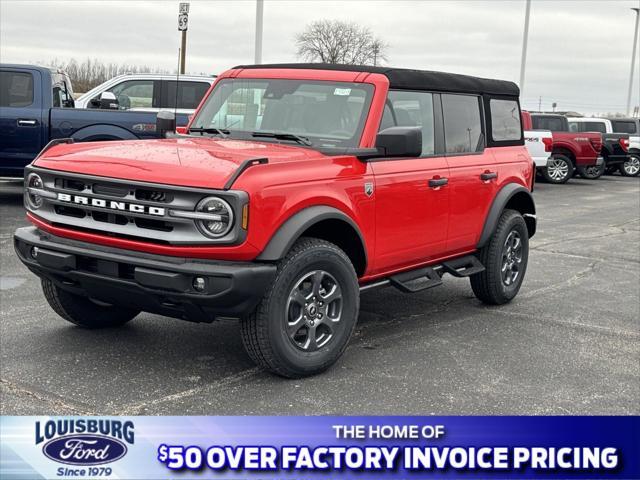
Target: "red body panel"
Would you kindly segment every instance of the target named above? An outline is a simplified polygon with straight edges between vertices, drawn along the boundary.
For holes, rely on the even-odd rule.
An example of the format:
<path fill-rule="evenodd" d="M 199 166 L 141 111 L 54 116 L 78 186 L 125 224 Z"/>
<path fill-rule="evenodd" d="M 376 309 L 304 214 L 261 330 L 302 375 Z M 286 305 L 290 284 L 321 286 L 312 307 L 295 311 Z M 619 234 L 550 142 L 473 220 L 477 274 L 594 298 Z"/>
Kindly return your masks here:
<path fill-rule="evenodd" d="M 602 137 L 600 133 L 594 132 L 552 132 L 553 138 L 553 152 L 563 153 L 563 150 L 570 152 L 574 157 L 577 166 L 582 166 L 595 165 L 602 145 Z"/>
<path fill-rule="evenodd" d="M 249 168 L 235 182 L 233 189 L 249 193 L 249 221 L 246 241 L 236 246 L 169 246 L 78 231 L 46 224 L 30 213 L 28 218 L 40 228 L 60 236 L 127 249 L 173 256 L 230 260 L 253 260 L 258 256 L 281 225 L 297 212 L 312 205 L 327 205 L 342 211 L 355 222 L 362 234 L 368 259 L 367 269 L 361 282 L 420 265 L 432 263 L 475 250 L 489 209 L 496 194 L 503 185 L 515 182 L 527 187 L 531 185 L 533 173 L 532 162 L 524 146 L 487 148 L 480 154 L 363 162 L 352 156 L 327 156 L 312 149 L 271 143 L 191 136 L 177 139 L 61 145 L 53 147 L 34 163 L 37 167 L 108 177 L 173 185 L 220 189 L 244 159 L 268 157 L 270 163 Z M 312 70 L 247 69 L 227 71 L 218 80 L 231 77 L 313 79 L 370 83 L 374 85 L 374 94 L 360 142 L 361 147 L 374 147 L 389 86 L 386 76 L 368 73 Z M 430 178 L 449 177 L 449 185 L 432 189 L 428 184 Z M 480 174 L 496 171 L 497 179 L 482 181 Z M 367 182 L 374 183 L 374 193 L 368 196 L 364 187 Z"/>

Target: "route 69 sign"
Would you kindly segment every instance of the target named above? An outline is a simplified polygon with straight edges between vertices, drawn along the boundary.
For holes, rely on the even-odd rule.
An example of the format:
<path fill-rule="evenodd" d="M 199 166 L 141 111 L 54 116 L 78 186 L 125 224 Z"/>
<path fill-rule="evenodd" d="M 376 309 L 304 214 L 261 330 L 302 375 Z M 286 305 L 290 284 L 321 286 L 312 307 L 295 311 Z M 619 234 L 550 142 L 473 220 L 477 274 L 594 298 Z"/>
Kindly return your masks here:
<path fill-rule="evenodd" d="M 180 14 L 178 18 L 178 30 L 181 31 L 186 31 L 188 26 L 188 14 Z"/>

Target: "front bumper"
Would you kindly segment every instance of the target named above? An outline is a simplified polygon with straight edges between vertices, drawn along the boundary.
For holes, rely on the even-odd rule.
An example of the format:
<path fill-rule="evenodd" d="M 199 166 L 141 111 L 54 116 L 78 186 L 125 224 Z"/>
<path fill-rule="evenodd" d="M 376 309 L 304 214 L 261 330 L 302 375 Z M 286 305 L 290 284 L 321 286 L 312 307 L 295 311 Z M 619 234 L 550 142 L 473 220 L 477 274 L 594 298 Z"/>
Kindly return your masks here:
<path fill-rule="evenodd" d="M 252 262 L 231 262 L 170 257 L 129 251 L 79 242 L 54 236 L 31 226 L 17 229 L 14 235 L 14 246 L 19 259 L 36 275 L 50 279 L 59 287 L 72 293 L 89 297 L 109 304 L 125 306 L 162 315 L 198 322 L 209 322 L 218 317 L 239 318 L 251 312 L 257 305 L 275 276 L 276 266 L 272 264 Z M 195 276 L 204 278 L 204 290 L 200 293 L 193 286 Z"/>

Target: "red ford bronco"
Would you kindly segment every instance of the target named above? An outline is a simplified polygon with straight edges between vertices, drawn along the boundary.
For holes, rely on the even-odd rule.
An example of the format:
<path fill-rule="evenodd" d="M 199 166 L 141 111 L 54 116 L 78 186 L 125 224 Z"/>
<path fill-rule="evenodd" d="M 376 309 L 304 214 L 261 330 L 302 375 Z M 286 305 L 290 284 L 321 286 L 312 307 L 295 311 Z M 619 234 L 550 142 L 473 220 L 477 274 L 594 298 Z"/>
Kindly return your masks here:
<path fill-rule="evenodd" d="M 486 304 L 503 304 L 513 299 L 521 287 L 527 266 L 529 238 L 536 232 L 536 217 L 532 194 L 535 169 L 524 145 L 517 85 L 509 82 L 443 73 L 376 67 L 289 64 L 235 67 L 221 75 L 201 104 L 185 134 L 159 140 L 57 144 L 44 149 L 25 174 L 25 204 L 32 227 L 19 228 L 15 234 L 15 248 L 22 262 L 42 279 L 43 293 L 56 314 L 77 325 L 90 328 L 120 326 L 144 311 L 201 323 L 220 318 L 239 318 L 242 340 L 250 357 L 261 366 L 284 377 L 301 377 L 324 371 L 344 352 L 359 315 L 359 291 L 389 285 L 409 293 L 440 285 L 444 274 L 469 278 L 475 295 Z"/>

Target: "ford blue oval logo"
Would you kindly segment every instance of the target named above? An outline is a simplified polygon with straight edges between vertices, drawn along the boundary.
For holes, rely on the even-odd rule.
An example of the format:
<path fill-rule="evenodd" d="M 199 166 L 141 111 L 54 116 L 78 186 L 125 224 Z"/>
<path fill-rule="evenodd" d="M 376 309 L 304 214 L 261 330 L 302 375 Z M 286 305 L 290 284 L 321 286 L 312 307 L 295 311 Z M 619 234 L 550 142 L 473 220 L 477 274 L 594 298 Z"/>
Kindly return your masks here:
<path fill-rule="evenodd" d="M 113 462 L 125 456 L 127 449 L 126 445 L 121 441 L 101 435 L 86 434 L 84 435 L 72 435 L 59 437 L 48 442 L 43 446 L 43 453 L 49 458 L 57 462 L 73 465 L 98 465 Z"/>

